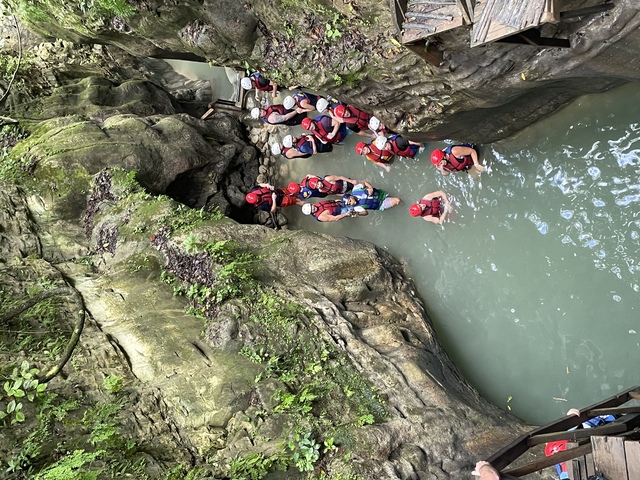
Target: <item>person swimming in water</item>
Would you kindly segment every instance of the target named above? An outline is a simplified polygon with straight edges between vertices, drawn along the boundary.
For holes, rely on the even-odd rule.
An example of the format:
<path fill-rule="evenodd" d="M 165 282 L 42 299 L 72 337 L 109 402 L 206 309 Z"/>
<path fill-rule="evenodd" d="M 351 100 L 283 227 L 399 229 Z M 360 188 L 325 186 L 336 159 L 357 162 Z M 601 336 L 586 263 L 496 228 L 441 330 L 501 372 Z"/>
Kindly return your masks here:
<path fill-rule="evenodd" d="M 410 215 L 414 217 L 421 217 L 426 221 L 434 223 L 442 223 L 446 217 L 448 212 L 450 209 L 450 204 L 445 193 L 442 191 L 438 191 L 427 194 L 409 208 Z"/>

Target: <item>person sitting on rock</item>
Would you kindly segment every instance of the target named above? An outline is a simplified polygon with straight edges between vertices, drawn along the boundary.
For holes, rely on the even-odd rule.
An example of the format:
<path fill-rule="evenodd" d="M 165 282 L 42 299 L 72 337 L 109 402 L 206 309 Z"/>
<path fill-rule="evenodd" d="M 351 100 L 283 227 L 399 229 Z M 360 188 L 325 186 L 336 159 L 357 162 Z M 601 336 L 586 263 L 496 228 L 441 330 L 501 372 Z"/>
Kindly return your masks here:
<path fill-rule="evenodd" d="M 266 108 L 255 107 L 251 111 L 251 117 L 256 120 L 259 118 L 264 122 L 270 124 L 282 124 L 291 126 L 296 125 L 300 125 L 306 117 L 306 114 L 301 114 L 293 110 L 288 110 L 282 105 L 273 105 Z"/>
<path fill-rule="evenodd" d="M 387 210 L 399 204 L 402 201 L 396 197 L 390 197 L 387 192 L 375 188 L 368 182 L 364 181 L 354 186 L 352 192 L 343 195 L 343 203 L 349 208 L 362 207 L 366 210 L 360 215 L 367 215 L 367 210 L 378 210 L 380 211 Z"/>
<path fill-rule="evenodd" d="M 461 144 L 459 145 L 450 145 L 443 150 L 439 149 L 434 150 L 431 155 L 431 161 L 441 173 L 443 175 L 448 175 L 452 172 L 463 171 L 468 171 L 473 165 L 481 173 L 485 168 L 479 163 L 477 150 L 474 144 Z"/>
<path fill-rule="evenodd" d="M 243 89 L 248 91 L 255 87 L 256 90 L 255 97 L 258 101 L 258 91 L 270 91 L 273 98 L 277 95 L 277 91 L 279 90 L 279 86 L 274 82 L 266 78 L 258 72 L 255 72 L 247 77 L 243 77 L 240 81 L 240 83 Z"/>
<path fill-rule="evenodd" d="M 245 196 L 246 201 L 258 209 L 266 212 L 275 213 L 277 207 L 287 207 L 302 203 L 302 201 L 298 199 L 296 195 L 292 195 L 287 191 L 281 188 L 276 188 L 271 185 L 263 183 L 259 183 L 258 185 L 253 187 Z"/>
<path fill-rule="evenodd" d="M 288 189 L 290 193 L 294 193 L 303 199 L 314 197 L 323 198 L 329 195 L 341 195 L 351 191 L 358 181 L 350 178 L 338 175 L 329 175 L 322 177 L 310 174 L 307 174 L 299 184 L 295 182 L 290 183 Z"/>
<path fill-rule="evenodd" d="M 308 215 L 312 215 L 317 221 L 324 222 L 331 222 L 340 220 L 348 216 L 353 217 L 358 216 L 360 213 L 354 209 L 346 209 L 342 203 L 334 200 L 325 200 L 313 204 L 305 203 L 302 207 L 303 214 Z"/>
<path fill-rule="evenodd" d="M 311 133 L 323 143 L 339 144 L 343 141 L 347 134 L 346 125 L 341 123 L 327 115 L 321 115 L 313 119 L 307 117 L 303 119 L 301 124 L 303 129 L 311 131 Z"/>
<path fill-rule="evenodd" d="M 285 97 L 283 101 L 283 106 L 289 110 L 295 109 L 299 113 L 307 113 L 315 110 L 317 102 L 321 97 L 313 94 L 302 91 L 296 91 L 293 95 Z"/>
<path fill-rule="evenodd" d="M 390 172 L 391 168 L 388 164 L 393 158 L 395 154 L 391 149 L 391 147 L 385 136 L 378 136 L 376 140 L 368 144 L 364 142 L 359 142 L 355 148 L 356 152 L 360 155 L 364 155 L 366 159 L 389 172 Z"/>
<path fill-rule="evenodd" d="M 369 130 L 369 122 L 372 116 L 368 113 L 351 105 L 340 104 L 335 107 L 333 111 L 333 115 L 336 120 L 346 125 L 348 129 L 360 135 L 375 138 L 377 137 L 374 133 L 368 133 L 364 130 Z"/>
<path fill-rule="evenodd" d="M 390 148 L 396 156 L 407 158 L 414 158 L 416 155 L 424 150 L 423 144 L 411 141 L 408 140 L 398 134 L 394 134 L 389 137 L 388 142 Z"/>
<path fill-rule="evenodd" d="M 416 203 L 412 204 L 409 210 L 410 215 L 414 217 L 421 217 L 426 221 L 434 223 L 442 223 L 446 217 L 447 213 L 450 209 L 450 204 L 445 193 L 441 191 L 436 191 L 426 195 Z"/>

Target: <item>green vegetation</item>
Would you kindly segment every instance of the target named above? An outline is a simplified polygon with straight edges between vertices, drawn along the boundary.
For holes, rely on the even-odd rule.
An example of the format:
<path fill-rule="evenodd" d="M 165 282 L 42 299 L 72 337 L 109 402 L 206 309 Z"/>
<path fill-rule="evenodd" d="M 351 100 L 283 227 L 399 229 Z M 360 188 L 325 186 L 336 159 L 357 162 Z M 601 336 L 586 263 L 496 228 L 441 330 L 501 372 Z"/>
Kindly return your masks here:
<path fill-rule="evenodd" d="M 136 14 L 136 9 L 126 0 L 77 0 L 73 1 L 57 0 L 1 0 L 4 8 L 19 15 L 22 20 L 35 24 L 50 21 L 54 19 L 80 21 L 80 17 L 84 16 L 92 20 L 115 17 L 126 18 Z"/>

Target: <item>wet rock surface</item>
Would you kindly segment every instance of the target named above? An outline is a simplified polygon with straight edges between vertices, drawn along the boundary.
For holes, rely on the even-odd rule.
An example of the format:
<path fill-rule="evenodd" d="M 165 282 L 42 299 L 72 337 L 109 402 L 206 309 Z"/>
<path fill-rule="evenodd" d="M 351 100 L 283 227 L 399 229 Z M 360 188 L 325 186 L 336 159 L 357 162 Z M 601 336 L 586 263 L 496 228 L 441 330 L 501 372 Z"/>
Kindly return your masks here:
<path fill-rule="evenodd" d="M 430 37 L 430 44 L 442 53 L 443 63 L 434 66 L 398 44 L 392 10 L 387 2 L 368 0 L 332 4 L 331 9 L 321 2 L 310 2 L 303 8 L 290 8 L 289 3 L 259 0 L 249 4 L 229 4 L 228 9 L 206 2 L 187 1 L 178 6 L 154 1 L 141 2 L 133 16 L 100 26 L 49 23 L 30 26 L 35 29 L 72 41 L 105 43 L 123 48 L 131 55 L 182 58 L 199 58 L 221 65 L 262 70 L 284 85 L 295 84 L 326 92 L 374 113 L 395 130 L 408 133 L 417 140 L 464 139 L 481 144 L 503 138 L 540 119 L 582 94 L 602 91 L 640 78 L 640 69 L 630 59 L 640 46 L 640 6 L 632 0 L 621 0 L 607 13 L 581 16 L 541 27 L 541 35 L 551 38 L 569 39 L 572 48 L 548 47 L 544 48 L 495 42 L 474 48 L 469 47 L 470 27 L 464 27 Z M 588 0 L 573 0 L 562 4 L 564 11 L 594 5 Z"/>

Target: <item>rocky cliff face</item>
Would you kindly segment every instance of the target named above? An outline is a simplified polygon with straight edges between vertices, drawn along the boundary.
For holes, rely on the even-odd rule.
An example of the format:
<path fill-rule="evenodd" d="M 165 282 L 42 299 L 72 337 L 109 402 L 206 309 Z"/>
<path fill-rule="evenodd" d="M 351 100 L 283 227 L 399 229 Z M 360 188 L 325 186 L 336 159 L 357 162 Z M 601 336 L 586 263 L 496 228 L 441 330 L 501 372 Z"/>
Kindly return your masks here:
<path fill-rule="evenodd" d="M 43 13 L 48 20 L 31 17 L 30 25 L 42 33 L 82 43 L 98 42 L 118 46 L 135 56 L 151 56 L 200 59 L 216 64 L 261 70 L 286 85 L 297 84 L 328 93 L 372 112 L 399 131 L 410 132 L 415 139 L 432 140 L 452 138 L 484 143 L 503 138 L 551 113 L 579 95 L 601 91 L 640 78 L 640 69 L 634 59 L 640 45 L 640 7 L 634 0 L 619 0 L 608 13 L 581 17 L 542 26 L 542 36 L 570 39 L 571 49 L 537 47 L 501 43 L 469 48 L 469 28 L 465 27 L 433 37 L 431 41 L 443 54 L 443 64 L 434 66 L 397 44 L 391 3 L 367 0 L 341 2 L 256 0 L 249 2 L 190 0 L 174 4 L 152 0 L 132 1 L 128 2 L 136 9 L 131 15 L 93 18 L 66 4 Z M 562 2 L 561 9 L 567 10 L 594 5 L 586 0 Z"/>
<path fill-rule="evenodd" d="M 232 176 L 249 177 L 256 151 L 246 143 L 238 123 L 221 113 L 207 123 L 179 113 L 172 98 L 145 81 L 115 85 L 103 79 L 90 78 L 65 88 L 29 108 L 47 110 L 53 117 L 32 125 L 32 135 L 12 148 L 11 163 L 3 163 L 3 173 L 24 186 L 2 185 L 0 203 L 1 310 L 33 294 L 32 287 L 71 286 L 81 294 L 88 321 L 72 360 L 48 388 L 85 406 L 105 399 L 104 378 L 125 378 L 121 427 L 138 447 L 118 450 L 144 460 L 150 478 L 160 478 L 178 463 L 197 467 L 215 478 L 262 478 L 267 471 L 287 467 L 286 478 L 301 478 L 306 468 L 343 478 L 463 478 L 476 460 L 524 430 L 518 421 L 486 402 L 464 381 L 437 341 L 423 305 L 395 260 L 369 243 L 302 232 L 277 231 L 254 225 L 242 225 L 207 210 L 189 210 L 163 196 L 179 178 L 207 174 L 213 199 Z M 96 433 L 81 432 L 77 421 L 72 429 L 56 427 L 38 456 L 25 458 L 38 467 L 94 440 Z M 1 457 L 14 459 L 28 430 L 15 427 L 0 442 Z M 58 325 L 70 324 L 77 308 L 63 302 L 57 313 Z M 11 346 L 18 340 L 5 334 L 2 341 Z M 129 170 L 137 168 L 142 189 Z M 12 325 L 17 319 L 0 317 Z"/>

